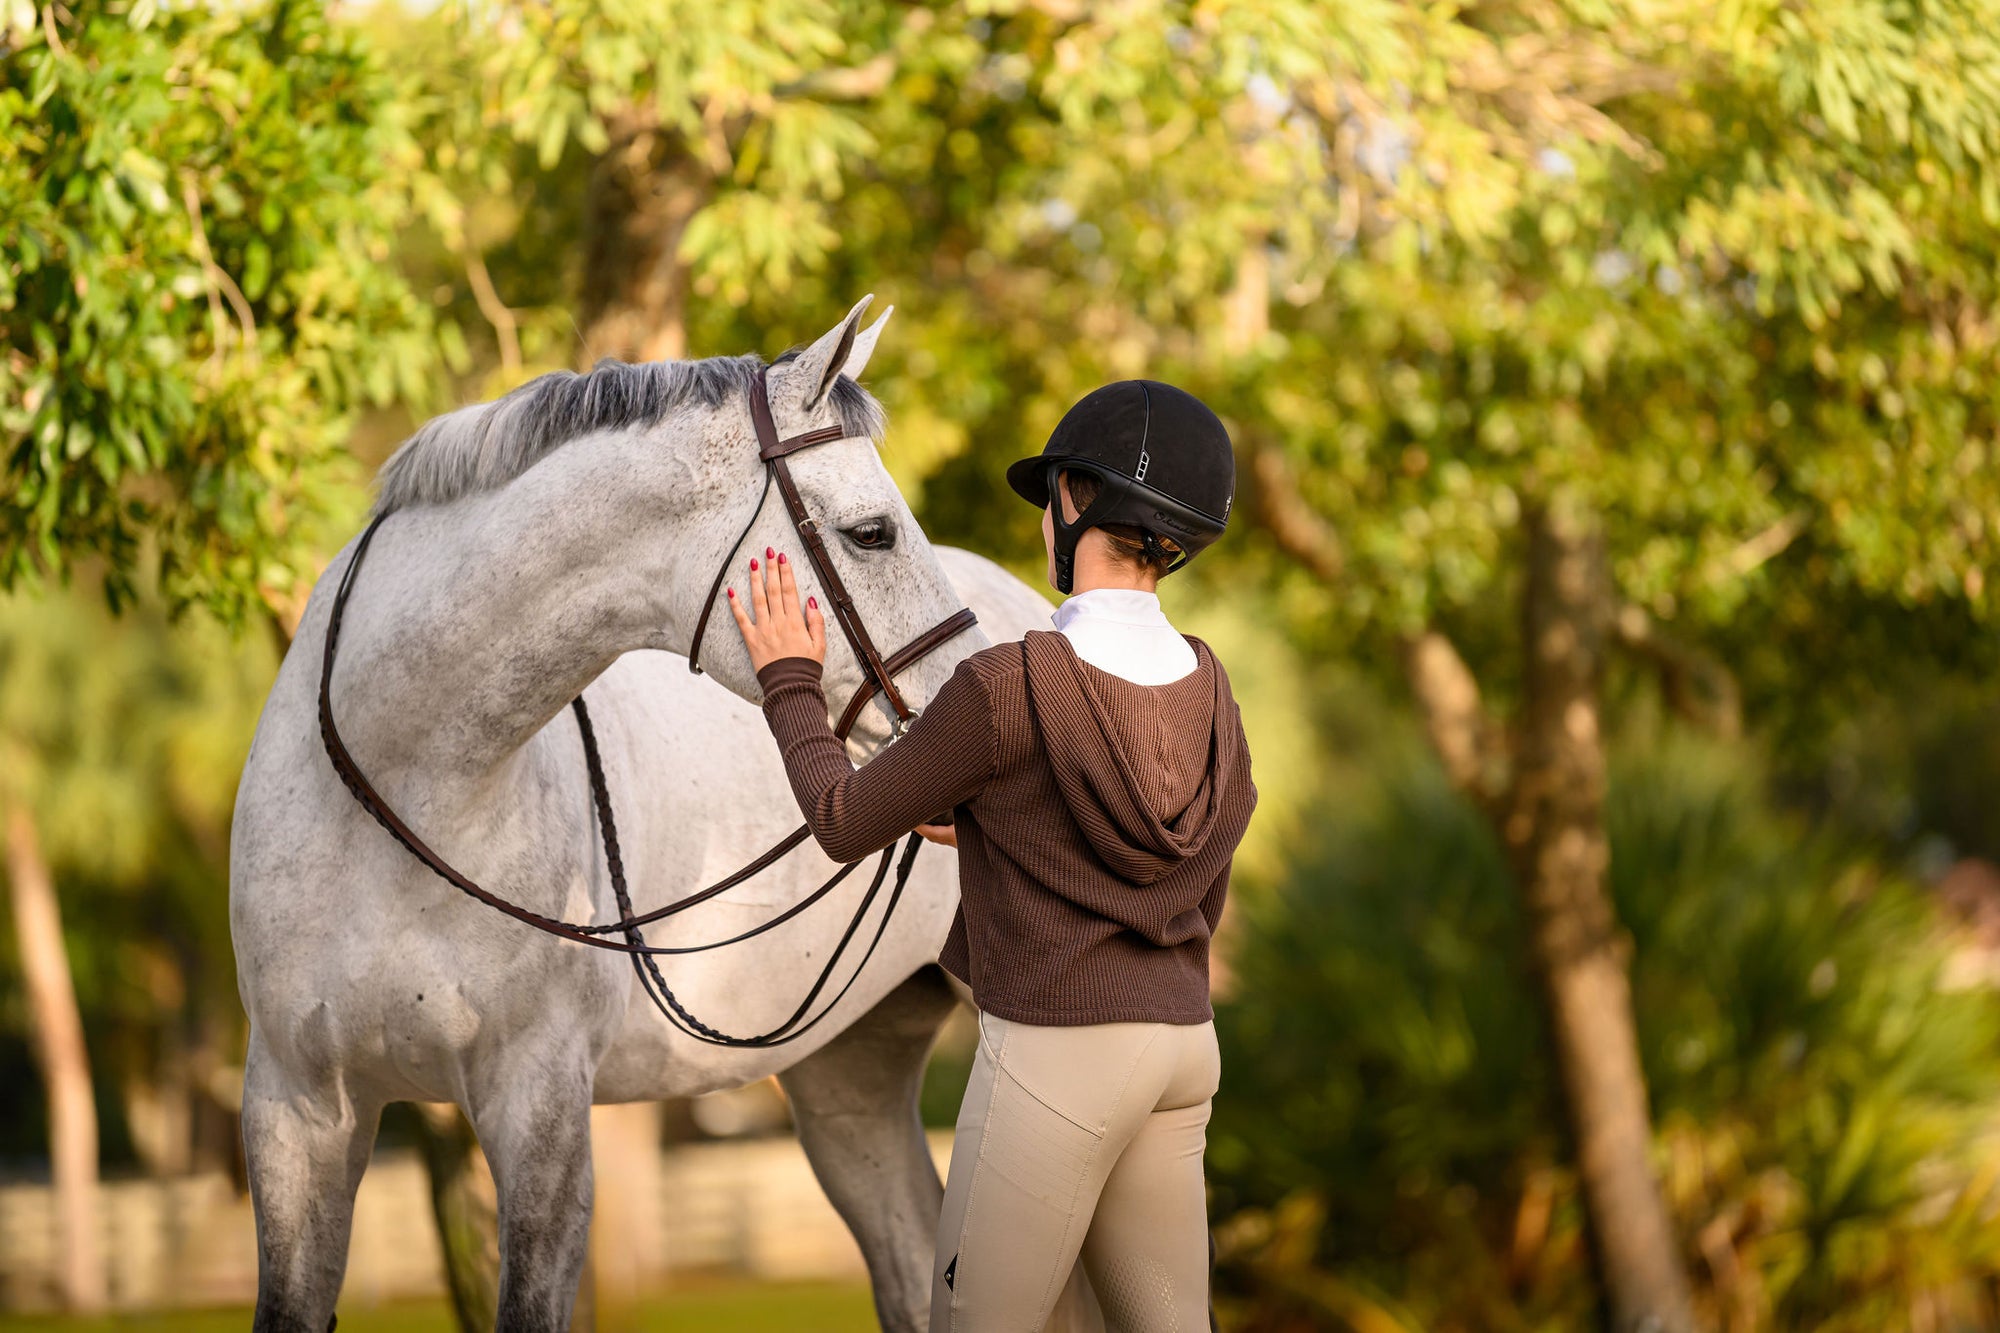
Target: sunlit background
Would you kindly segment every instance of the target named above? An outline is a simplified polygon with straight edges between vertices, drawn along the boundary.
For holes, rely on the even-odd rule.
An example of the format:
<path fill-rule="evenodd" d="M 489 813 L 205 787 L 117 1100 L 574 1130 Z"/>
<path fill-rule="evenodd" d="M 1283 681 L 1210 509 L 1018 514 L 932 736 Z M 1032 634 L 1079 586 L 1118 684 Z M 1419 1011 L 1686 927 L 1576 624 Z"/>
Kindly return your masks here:
<path fill-rule="evenodd" d="M 2000 0 L 1507 0 L 1452 5 L 1375 0 L 800 0 L 316 5 L 308 2 L 0 4 L 0 824 L 9 910 L 0 926 L 0 1329 L 244 1327 L 255 1280 L 235 1121 L 245 1039 L 226 921 L 228 817 L 250 729 L 314 578 L 359 525 L 380 460 L 430 413 L 596 360 L 782 351 L 825 330 L 864 292 L 897 308 L 867 379 L 891 412 L 885 458 L 933 540 L 980 550 L 1039 584 L 1039 529 L 999 479 L 1086 390 L 1129 375 L 1179 383 L 1221 412 L 1238 447 L 1239 499 L 1229 538 L 1162 590 L 1170 615 L 1217 646 L 1241 700 L 1263 798 L 1235 879 L 1217 976 L 1225 1071 L 1207 1159 L 1224 1330 L 1594 1331 L 1651 1309 L 1705 1330 L 2000 1329 L 2000 633 Z M 871 1328 L 860 1262 L 804 1169 L 773 1085 L 678 1106 L 599 1114 L 627 1188 L 603 1192 L 579 1328 Z M 456 1117 L 393 1110 L 364 1191 L 341 1328 L 443 1330 L 490 1321 L 490 1186 Z M 962 1023 L 940 1045 L 923 1105 L 942 1152 L 970 1055 Z"/>

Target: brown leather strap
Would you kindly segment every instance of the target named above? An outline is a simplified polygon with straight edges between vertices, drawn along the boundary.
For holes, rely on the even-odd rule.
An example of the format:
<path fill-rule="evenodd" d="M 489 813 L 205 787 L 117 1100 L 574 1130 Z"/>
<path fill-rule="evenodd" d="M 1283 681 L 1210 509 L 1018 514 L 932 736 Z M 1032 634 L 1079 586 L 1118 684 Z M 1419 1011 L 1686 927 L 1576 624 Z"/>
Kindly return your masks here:
<path fill-rule="evenodd" d="M 488 891 L 458 871 L 434 851 L 393 811 L 362 774 L 335 727 L 330 696 L 332 672 L 341 626 L 354 577 L 385 516 L 377 514 L 355 548 L 339 585 L 325 637 L 319 695 L 319 722 L 324 748 L 337 774 L 363 808 L 423 864 L 448 883 L 493 908 L 544 931 L 595 948 L 626 952 L 627 946 L 591 936 L 569 924 L 544 917 Z"/>
<path fill-rule="evenodd" d="M 844 428 L 837 426 L 824 427 L 782 440 L 778 440 L 769 407 L 767 377 L 761 369 L 749 396 L 754 428 L 759 442 L 759 458 L 765 462 L 809 446 L 844 438 Z M 707 626 L 736 554 L 760 514 L 772 486 L 773 474 L 767 466 L 759 501 L 718 567 L 701 607 L 687 656 L 690 672 L 701 675 L 699 655 Z"/>
<path fill-rule="evenodd" d="M 782 440 L 776 440 L 774 431 L 771 444 L 760 444 L 759 456 L 761 460 L 768 462 L 817 444 L 833 442 L 847 437 L 844 427 L 836 425 L 822 428 Z M 765 401 L 760 393 L 757 401 Z"/>
<path fill-rule="evenodd" d="M 804 506 L 784 457 L 774 457 L 769 463 L 779 491 L 834 616 L 863 670 L 864 680 L 886 695 L 900 722 L 907 722 L 914 714 L 903 699 L 865 627 L 853 599 L 834 566 L 817 525 Z"/>
<path fill-rule="evenodd" d="M 759 369 L 748 395 L 753 427 L 766 468 L 766 485 L 756 508 L 719 568 L 702 605 L 689 651 L 690 670 L 699 671 L 699 653 L 707 625 L 736 554 L 775 483 L 812 566 L 828 598 L 829 607 L 862 669 L 863 681 L 841 715 L 835 734 L 845 740 L 865 704 L 880 693 L 888 699 L 900 726 L 915 715 L 895 685 L 894 676 L 977 621 L 970 609 L 965 607 L 886 659 L 882 658 L 836 568 L 817 525 L 804 504 L 785 460 L 789 455 L 807 447 L 846 437 L 842 426 L 827 426 L 780 440 L 770 406 L 767 370 Z"/>
<path fill-rule="evenodd" d="M 644 915 L 605 925 L 581 927 L 586 933 L 598 935 L 611 934 L 631 927 L 654 923 L 710 900 L 760 873 L 802 843 L 810 834 L 810 826 L 803 824 L 738 870 L 705 888 Z M 821 888 L 829 887 L 845 874 L 844 870 Z M 667 953 L 696 951 L 663 949 Z"/>
<path fill-rule="evenodd" d="M 967 606 L 961 609 L 891 655 L 884 663 L 885 674 L 891 678 L 965 630 L 972 628 L 977 622 L 976 614 Z M 850 699 L 835 728 L 835 735 L 844 740 L 867 702 L 877 693 L 871 681 L 865 681 Z"/>
<path fill-rule="evenodd" d="M 691 673 L 701 675 L 700 652 L 708 623 L 736 554 L 761 513 L 772 486 L 772 476 L 767 466 L 759 500 L 718 567 L 703 601 L 687 655 L 688 666 Z"/>
<path fill-rule="evenodd" d="M 803 502 L 788 468 L 787 456 L 810 443 L 826 442 L 821 437 L 840 438 L 840 427 L 829 427 L 785 440 L 779 440 L 769 402 L 767 369 L 758 369 L 751 394 L 751 413 L 761 455 L 774 479 L 794 527 L 804 545 L 836 619 L 863 669 L 864 679 L 887 697 L 901 724 L 914 715 L 896 687 L 832 561 L 817 526 Z"/>

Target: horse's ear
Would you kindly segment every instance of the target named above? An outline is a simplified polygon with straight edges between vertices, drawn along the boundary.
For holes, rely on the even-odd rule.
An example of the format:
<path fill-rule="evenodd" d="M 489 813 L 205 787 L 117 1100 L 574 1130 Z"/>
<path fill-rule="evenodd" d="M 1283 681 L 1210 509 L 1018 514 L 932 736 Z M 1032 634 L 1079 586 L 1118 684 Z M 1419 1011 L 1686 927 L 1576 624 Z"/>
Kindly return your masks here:
<path fill-rule="evenodd" d="M 893 305 L 886 307 L 882 315 L 866 329 L 857 334 L 840 372 L 858 383 L 884 328 L 895 308 Z"/>
<path fill-rule="evenodd" d="M 804 411 L 812 411 L 822 402 L 843 369 L 855 344 L 860 320 L 872 300 L 872 295 L 863 297 L 851 310 L 841 323 L 818 339 L 788 367 L 801 389 L 800 404 Z"/>

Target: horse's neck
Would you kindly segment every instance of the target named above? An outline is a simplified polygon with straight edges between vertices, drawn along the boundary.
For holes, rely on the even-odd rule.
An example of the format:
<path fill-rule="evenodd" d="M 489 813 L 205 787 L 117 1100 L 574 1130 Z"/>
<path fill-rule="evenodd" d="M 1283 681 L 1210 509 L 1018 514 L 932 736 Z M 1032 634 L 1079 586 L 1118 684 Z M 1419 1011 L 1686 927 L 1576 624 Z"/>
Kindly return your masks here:
<path fill-rule="evenodd" d="M 686 649 L 684 586 L 706 555 L 675 536 L 694 533 L 688 512 L 700 501 L 695 487 L 638 483 L 634 470 L 672 467 L 671 457 L 643 458 L 614 441 L 568 445 L 501 490 L 395 515 L 384 526 L 359 577 L 341 646 L 335 696 L 346 728 L 367 727 L 377 763 L 478 780 L 517 751 L 622 653 L 639 648 Z"/>

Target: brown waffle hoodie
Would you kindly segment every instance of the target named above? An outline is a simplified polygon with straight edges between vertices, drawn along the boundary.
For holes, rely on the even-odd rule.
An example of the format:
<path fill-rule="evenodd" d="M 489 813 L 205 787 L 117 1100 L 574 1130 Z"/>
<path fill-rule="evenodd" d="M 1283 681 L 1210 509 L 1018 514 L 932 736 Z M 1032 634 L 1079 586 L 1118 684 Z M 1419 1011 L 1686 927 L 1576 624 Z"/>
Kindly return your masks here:
<path fill-rule="evenodd" d="M 949 810 L 956 820 L 962 901 L 941 956 L 942 965 L 969 984 L 980 1008 L 1009 1020 L 1050 1025 L 1143 1021 L 1195 1024 L 1213 1017 L 1208 995 L 1208 944 L 1223 907 L 1231 862 L 1256 802 L 1248 751 L 1226 675 L 1205 643 L 1191 637 L 1197 670 L 1164 686 L 1139 686 L 1081 661 L 1060 633 L 1038 631 L 967 658 L 904 737 L 856 770 L 829 726 L 817 662 L 781 658 L 760 672 L 766 719 L 779 742 L 794 793 L 820 846 L 836 861 L 855 861 Z"/>

